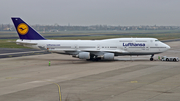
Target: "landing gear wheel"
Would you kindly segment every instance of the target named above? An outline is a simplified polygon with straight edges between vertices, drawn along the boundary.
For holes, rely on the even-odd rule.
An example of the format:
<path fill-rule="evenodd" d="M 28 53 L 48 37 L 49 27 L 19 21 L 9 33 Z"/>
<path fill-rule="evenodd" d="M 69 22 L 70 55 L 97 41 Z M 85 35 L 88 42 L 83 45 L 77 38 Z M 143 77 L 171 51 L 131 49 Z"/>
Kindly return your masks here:
<path fill-rule="evenodd" d="M 150 60 L 151 61 L 155 60 L 153 58 L 154 54 L 152 54 Z"/>
<path fill-rule="evenodd" d="M 95 58 L 94 61 L 99 61 L 100 59 L 99 58 Z"/>
<path fill-rule="evenodd" d="M 92 55 L 91 54 L 90 59 L 86 59 L 86 61 L 98 61 L 102 59 L 97 57 L 97 56 Z"/>
<path fill-rule="evenodd" d="M 150 61 L 153 61 L 155 59 L 151 58 L 150 57 Z"/>
<path fill-rule="evenodd" d="M 90 59 L 86 59 L 86 61 L 93 61 L 94 59 L 94 55 L 90 55 Z"/>
<path fill-rule="evenodd" d="M 173 61 L 177 61 L 175 57 L 173 60 Z"/>

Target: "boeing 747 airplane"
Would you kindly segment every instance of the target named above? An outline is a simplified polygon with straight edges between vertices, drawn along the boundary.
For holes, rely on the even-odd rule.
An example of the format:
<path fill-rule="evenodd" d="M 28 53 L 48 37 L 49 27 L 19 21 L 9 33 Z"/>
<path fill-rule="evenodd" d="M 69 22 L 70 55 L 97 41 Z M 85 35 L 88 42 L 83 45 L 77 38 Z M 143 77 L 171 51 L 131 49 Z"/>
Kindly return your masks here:
<path fill-rule="evenodd" d="M 116 56 L 129 55 L 151 55 L 150 60 L 151 61 L 153 61 L 153 57 L 155 53 L 156 54 L 164 52 L 171 48 L 169 46 L 155 38 L 118 38 L 99 40 L 47 40 L 32 28 L 25 22 L 20 18 L 18 17 L 12 17 L 12 20 L 14 24 L 20 39 L 17 40 L 16 43 L 27 47 L 35 48 L 43 50 L 46 50 L 50 52 L 55 52 L 53 53 L 72 55 L 72 57 L 75 57 L 80 59 L 93 60 L 102 60 L 100 59 L 109 60 L 114 60 L 115 55 Z"/>

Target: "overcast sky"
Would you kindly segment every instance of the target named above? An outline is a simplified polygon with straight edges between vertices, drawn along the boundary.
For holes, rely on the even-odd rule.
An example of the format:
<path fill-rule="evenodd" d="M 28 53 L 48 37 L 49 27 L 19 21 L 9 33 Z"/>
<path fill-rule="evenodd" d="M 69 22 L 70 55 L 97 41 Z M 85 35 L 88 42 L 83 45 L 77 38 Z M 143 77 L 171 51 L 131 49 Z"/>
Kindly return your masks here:
<path fill-rule="evenodd" d="M 56 23 L 60 25 L 68 25 L 69 22 L 72 25 L 97 25 L 95 24 L 101 25 L 99 24 L 106 25 L 119 25 L 123 26 L 136 25 L 171 25 L 180 26 L 180 0 L 0 0 L 0 24 L 4 23 L 5 24 L 12 24 L 10 17 L 15 16 L 21 17 L 24 20 L 29 24 L 44 24 L 48 25 L 48 24 L 52 25 Z"/>

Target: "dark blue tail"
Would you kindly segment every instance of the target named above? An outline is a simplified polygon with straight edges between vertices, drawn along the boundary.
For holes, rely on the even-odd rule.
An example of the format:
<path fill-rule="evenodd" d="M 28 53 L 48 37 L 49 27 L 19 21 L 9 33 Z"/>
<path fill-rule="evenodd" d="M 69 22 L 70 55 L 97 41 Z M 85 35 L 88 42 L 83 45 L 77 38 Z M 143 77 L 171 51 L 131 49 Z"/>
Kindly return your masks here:
<path fill-rule="evenodd" d="M 13 17 L 11 18 L 13 22 L 18 34 L 20 38 L 20 39 L 35 40 L 45 40 L 45 38 L 43 37 L 32 28 L 20 18 L 17 17 Z"/>

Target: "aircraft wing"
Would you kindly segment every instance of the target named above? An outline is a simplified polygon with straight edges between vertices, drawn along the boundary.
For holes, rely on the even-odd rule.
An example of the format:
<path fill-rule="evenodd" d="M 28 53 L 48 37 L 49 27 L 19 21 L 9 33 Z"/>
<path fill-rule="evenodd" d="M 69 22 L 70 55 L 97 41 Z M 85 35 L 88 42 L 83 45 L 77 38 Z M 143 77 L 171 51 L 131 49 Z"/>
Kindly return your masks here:
<path fill-rule="evenodd" d="M 60 49 L 49 49 L 47 50 L 51 52 L 62 53 L 75 54 L 77 54 L 81 52 L 90 52 L 91 54 L 98 55 L 103 55 L 105 53 L 119 53 L 119 54 L 123 53 L 127 53 L 127 51 L 121 50 L 100 50 L 86 49 L 79 50 L 75 49 L 66 49 L 68 50 Z"/>
<path fill-rule="evenodd" d="M 111 53 L 115 52 L 122 53 L 122 52 L 126 52 L 127 51 L 119 50 L 94 50 L 84 49 L 80 51 L 93 52 L 113 52 Z"/>
<path fill-rule="evenodd" d="M 119 53 L 117 54 L 129 53 L 127 51 L 121 50 L 92 50 L 86 49 L 88 50 L 84 49 L 86 50 L 82 50 L 80 51 L 86 52 L 90 52 L 91 54 L 98 55 L 99 56 L 104 54 L 105 53 Z"/>

